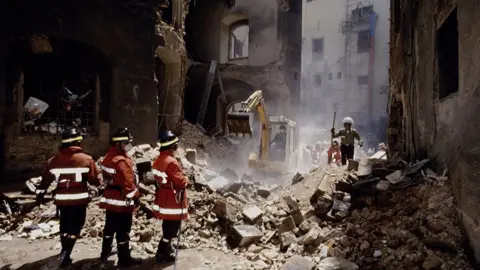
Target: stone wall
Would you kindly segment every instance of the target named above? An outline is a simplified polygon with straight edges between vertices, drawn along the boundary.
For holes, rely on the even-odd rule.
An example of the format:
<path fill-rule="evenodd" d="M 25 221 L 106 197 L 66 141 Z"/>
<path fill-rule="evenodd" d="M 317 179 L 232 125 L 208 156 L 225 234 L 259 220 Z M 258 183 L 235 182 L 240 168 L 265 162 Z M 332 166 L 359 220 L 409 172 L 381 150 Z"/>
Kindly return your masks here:
<path fill-rule="evenodd" d="M 480 183 L 478 179 L 480 168 L 480 143 L 477 136 L 480 131 L 480 126 L 477 119 L 480 112 L 480 79 L 477 72 L 480 67 L 480 22 L 477 17 L 480 11 L 480 2 L 467 0 L 417 1 L 412 0 L 404 1 L 394 0 L 392 4 L 390 63 L 390 123 L 389 134 L 391 147 L 413 159 L 420 159 L 428 156 L 436 162 L 439 173 L 446 167 L 453 185 L 461 217 L 471 244 L 474 248 L 476 260 L 480 262 Z M 440 78 L 438 64 L 438 54 L 436 44 L 437 30 L 456 6 L 457 8 L 459 56 L 459 78 L 458 91 L 440 100 L 439 93 Z"/>
<path fill-rule="evenodd" d="M 153 143 L 157 136 L 157 95 L 153 78 L 154 56 L 153 48 L 155 33 L 155 18 L 145 10 L 139 10 L 132 6 L 127 7 L 123 2 L 88 1 L 72 2 L 58 2 L 48 5 L 41 1 L 10 2 L 1 4 L 0 10 L 8 10 L 7 20 L 9 25 L 5 32 L 6 40 L 17 40 L 31 33 L 36 33 L 65 38 L 92 46 L 107 57 L 111 65 L 111 88 L 104 90 L 110 95 L 101 96 L 102 100 L 109 100 L 109 108 L 101 111 L 108 112 L 100 115 L 100 132 L 85 141 L 86 151 L 98 156 L 104 154 L 110 132 L 118 127 L 127 126 L 131 129 L 137 143 Z M 39 166 L 44 163 L 46 157 L 54 153 L 58 145 L 59 137 L 50 135 L 32 135 L 24 136 L 19 134 L 16 121 L 7 125 L 0 125 L 4 139 L 4 166 L 10 170 L 20 170 Z M 1 117 L 5 119 L 10 118 L 16 119 L 16 108 L 12 104 Z M 6 68 L 4 56 L 9 54 L 3 50 L 0 61 L 1 71 Z M 0 78 L 0 90 L 6 86 L 2 71 Z"/>

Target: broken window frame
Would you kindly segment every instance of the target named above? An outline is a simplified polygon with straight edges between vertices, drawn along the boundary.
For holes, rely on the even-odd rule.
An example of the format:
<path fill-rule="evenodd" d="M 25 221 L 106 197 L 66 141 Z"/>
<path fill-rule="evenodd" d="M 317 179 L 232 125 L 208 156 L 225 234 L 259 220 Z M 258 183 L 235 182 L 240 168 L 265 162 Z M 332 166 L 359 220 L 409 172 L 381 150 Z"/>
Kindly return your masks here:
<path fill-rule="evenodd" d="M 250 30 L 249 23 L 248 19 L 246 20 L 241 20 L 231 24 L 229 28 L 228 37 L 228 59 L 231 61 L 237 60 L 248 59 L 249 55 L 249 50 Z M 248 41 L 246 45 L 242 43 L 242 49 L 245 45 L 247 48 L 247 56 L 235 57 L 236 53 L 234 52 L 236 52 L 235 47 L 234 49 L 235 44 L 231 44 L 234 36 L 233 32 L 237 29 L 243 27 L 247 27 L 247 41 Z M 234 50 L 233 53 L 233 57 L 232 54 L 232 50 Z"/>
<path fill-rule="evenodd" d="M 357 77 L 357 85 L 360 86 L 368 86 L 369 82 L 369 75 L 361 75 Z"/>
<path fill-rule="evenodd" d="M 59 100 L 57 105 L 56 112 L 53 117 L 45 117 L 49 109 L 51 110 L 52 105 L 50 100 L 45 100 L 43 97 L 39 98 L 37 94 L 32 93 L 29 95 L 26 93 L 24 83 L 29 78 L 25 76 L 26 71 L 24 67 L 20 73 L 20 77 L 15 90 L 16 91 L 17 121 L 17 131 L 19 134 L 30 135 L 43 134 L 60 135 L 63 130 L 74 127 L 78 129 L 78 131 L 84 135 L 97 135 L 99 131 L 100 111 L 100 76 L 98 71 L 93 82 L 93 88 L 89 95 L 93 95 L 92 103 L 86 106 L 91 106 L 91 110 L 85 111 L 76 111 L 72 110 L 68 112 L 74 115 L 70 117 L 66 116 L 60 116 L 62 108 L 61 109 L 62 97 L 62 91 L 66 91 L 64 89 L 58 90 L 58 94 L 52 94 L 51 97 L 57 96 Z M 24 116 L 25 110 L 24 106 L 30 97 L 35 97 L 50 105 L 49 106 L 40 119 L 50 119 L 44 123 L 27 126 L 24 125 Z M 49 131 L 49 123 L 53 122 L 57 122 L 76 119 L 75 114 L 90 114 L 90 118 L 85 126 L 82 122 L 78 127 L 75 127 L 73 123 L 70 125 L 64 125 L 60 131 L 56 125 L 57 130 L 54 133 Z M 47 128 L 47 130 L 40 131 L 43 128 Z"/>

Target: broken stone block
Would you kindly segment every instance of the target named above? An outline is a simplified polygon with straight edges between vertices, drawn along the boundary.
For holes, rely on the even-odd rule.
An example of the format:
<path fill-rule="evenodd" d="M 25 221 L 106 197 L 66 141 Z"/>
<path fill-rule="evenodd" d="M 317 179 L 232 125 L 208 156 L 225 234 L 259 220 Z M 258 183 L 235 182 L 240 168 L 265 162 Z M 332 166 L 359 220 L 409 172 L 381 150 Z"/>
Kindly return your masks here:
<path fill-rule="evenodd" d="M 390 185 L 390 183 L 391 182 L 382 180 L 380 181 L 376 184 L 376 189 L 380 191 L 384 191 L 388 190 L 388 189 Z"/>
<path fill-rule="evenodd" d="M 333 257 L 329 257 L 319 261 L 321 262 L 317 265 L 317 269 L 328 270 L 357 270 L 360 268 L 354 263 L 342 258 Z"/>
<path fill-rule="evenodd" d="M 313 270 L 315 267 L 315 263 L 310 260 L 310 259 L 297 255 L 296 255 L 292 257 L 282 266 L 281 270 Z"/>
<path fill-rule="evenodd" d="M 331 207 L 333 203 L 331 197 L 326 194 L 325 195 L 318 199 L 316 203 L 316 204 L 313 205 L 314 207 L 315 214 L 319 217 L 323 217 L 324 216 L 329 212 Z"/>
<path fill-rule="evenodd" d="M 237 173 L 233 170 L 229 168 L 226 168 L 222 173 L 221 171 L 220 176 L 222 176 L 227 179 L 234 182 L 238 181 L 238 177 Z"/>
<path fill-rule="evenodd" d="M 304 237 L 302 242 L 304 245 L 308 245 L 313 244 L 322 233 L 322 229 L 316 224 L 315 223 Z"/>
<path fill-rule="evenodd" d="M 291 231 L 293 231 L 296 227 L 295 223 L 292 217 L 290 216 L 289 216 L 285 218 L 278 227 L 278 231 L 280 234 L 284 232 Z"/>
<path fill-rule="evenodd" d="M 150 144 L 140 144 L 142 145 L 137 145 L 137 147 L 140 151 L 145 152 L 152 150 L 152 148 Z"/>
<path fill-rule="evenodd" d="M 321 189 L 317 189 L 314 193 L 310 198 L 310 203 L 313 205 L 315 205 L 319 199 L 325 195 L 326 193 L 322 190 Z"/>
<path fill-rule="evenodd" d="M 310 220 L 306 220 L 302 222 L 299 226 L 300 231 L 304 232 L 302 233 L 307 233 L 312 227 L 314 224 L 309 221 Z"/>
<path fill-rule="evenodd" d="M 286 251 L 290 245 L 296 242 L 296 235 L 292 232 L 288 231 L 281 234 L 280 237 L 281 242 L 280 249 L 282 251 Z"/>
<path fill-rule="evenodd" d="M 402 172 L 399 170 L 396 171 L 390 174 L 385 177 L 391 184 L 397 184 L 401 182 L 402 182 Z"/>
<path fill-rule="evenodd" d="M 297 172 L 292 179 L 292 185 L 294 185 L 304 180 L 304 178 L 302 174 L 298 172 Z"/>
<path fill-rule="evenodd" d="M 422 264 L 422 268 L 427 270 L 434 269 L 438 269 L 442 264 L 441 260 L 436 256 L 434 254 L 430 254 L 424 261 Z"/>
<path fill-rule="evenodd" d="M 215 214 L 218 218 L 228 220 L 232 222 L 236 222 L 236 214 L 237 210 L 236 207 L 229 203 L 225 201 L 219 200 L 221 201 L 217 201 L 211 211 Z"/>
<path fill-rule="evenodd" d="M 263 235 L 263 233 L 256 227 L 252 225 L 236 225 L 234 226 L 233 227 L 233 234 L 228 237 L 227 236 L 227 241 L 230 246 L 233 247 L 239 247 L 246 246 L 260 240 Z"/>
<path fill-rule="evenodd" d="M 408 176 L 409 176 L 413 175 L 417 173 L 422 169 L 423 169 L 425 165 L 429 162 L 429 159 L 425 159 L 412 165 L 406 168 L 403 174 L 403 175 Z"/>
<path fill-rule="evenodd" d="M 230 184 L 230 181 L 224 177 L 223 176 L 219 176 L 207 182 L 207 186 L 210 190 L 215 191 L 224 187 Z"/>
<path fill-rule="evenodd" d="M 247 221 L 251 223 L 255 223 L 262 215 L 263 213 L 261 209 L 255 205 L 250 205 L 252 206 L 247 206 L 243 211 L 242 213 L 244 217 Z"/>
<path fill-rule="evenodd" d="M 196 149 L 187 148 L 185 151 L 185 156 L 187 160 L 191 163 L 195 165 L 197 164 L 197 153 Z"/>
<path fill-rule="evenodd" d="M 226 192 L 237 193 L 241 189 L 242 185 L 240 182 L 234 182 L 236 183 L 231 183 L 217 190 L 218 193 L 223 194 L 228 193 Z"/>
<path fill-rule="evenodd" d="M 352 185 L 354 184 L 343 181 L 338 181 L 335 185 L 335 190 L 347 193 L 351 193 L 352 191 Z"/>
<path fill-rule="evenodd" d="M 300 210 L 295 210 L 297 211 L 291 212 L 291 216 L 293 219 L 296 226 L 297 224 L 297 226 L 301 224 L 304 220 L 303 215 Z"/>
<path fill-rule="evenodd" d="M 351 205 L 350 204 L 350 203 L 342 201 L 343 200 L 336 200 L 338 199 L 334 200 L 332 206 L 332 211 L 334 215 L 336 212 L 340 212 L 344 211 L 348 212 L 349 209 Z"/>
<path fill-rule="evenodd" d="M 259 187 L 257 191 L 257 194 L 262 197 L 264 198 L 268 198 L 270 196 L 271 192 L 271 191 L 269 187 Z"/>
<path fill-rule="evenodd" d="M 284 200 L 291 211 L 298 211 L 299 209 L 298 203 L 297 200 L 290 195 L 283 197 Z"/>
<path fill-rule="evenodd" d="M 145 157 L 140 157 L 142 158 L 137 158 L 136 157 L 135 162 L 139 176 L 140 175 L 144 174 L 142 173 L 150 172 L 152 168 L 151 160 L 150 159 Z"/>

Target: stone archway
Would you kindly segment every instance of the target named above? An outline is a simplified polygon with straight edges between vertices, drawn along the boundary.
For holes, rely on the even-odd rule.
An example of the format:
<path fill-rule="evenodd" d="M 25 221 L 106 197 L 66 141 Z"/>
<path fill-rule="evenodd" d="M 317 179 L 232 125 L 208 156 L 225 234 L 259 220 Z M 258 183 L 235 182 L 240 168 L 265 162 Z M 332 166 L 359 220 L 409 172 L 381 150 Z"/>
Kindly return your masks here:
<path fill-rule="evenodd" d="M 215 107 L 215 111 L 216 119 L 215 123 L 217 132 L 224 133 L 226 130 L 226 116 L 228 112 L 228 108 L 232 105 L 239 102 L 245 101 L 256 89 L 250 84 L 246 82 L 240 80 L 232 79 L 226 79 L 222 81 L 225 93 L 225 96 L 219 95 L 215 95 Z"/>

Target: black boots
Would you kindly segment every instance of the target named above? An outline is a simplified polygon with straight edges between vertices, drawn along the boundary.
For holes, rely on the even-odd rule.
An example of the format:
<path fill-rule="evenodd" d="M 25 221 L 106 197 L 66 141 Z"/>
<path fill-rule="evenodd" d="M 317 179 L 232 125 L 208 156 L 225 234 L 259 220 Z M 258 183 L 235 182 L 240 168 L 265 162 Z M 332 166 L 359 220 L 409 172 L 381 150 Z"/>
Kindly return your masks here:
<path fill-rule="evenodd" d="M 131 257 L 131 255 L 129 247 L 129 242 L 124 242 L 122 243 L 117 243 L 118 249 L 118 264 L 117 262 L 118 267 L 127 267 L 139 265 L 143 262 L 140 258 L 135 258 Z"/>
<path fill-rule="evenodd" d="M 114 250 L 113 243 L 113 236 L 109 237 L 104 236 L 103 238 L 102 245 L 102 249 L 100 257 L 101 260 L 103 261 L 108 259 L 108 257 L 116 253 L 118 251 Z"/>
<path fill-rule="evenodd" d="M 77 239 L 70 236 L 65 236 L 63 250 L 61 254 L 61 262 L 60 267 L 63 268 L 68 266 L 72 264 L 72 260 L 70 257 Z"/>
<path fill-rule="evenodd" d="M 61 245 L 61 250 L 60 254 L 62 254 L 65 250 L 65 244 L 67 237 L 67 235 L 63 234 L 60 235 Z"/>
<path fill-rule="evenodd" d="M 171 263 L 175 262 L 175 256 L 173 255 L 173 251 L 169 240 L 162 238 L 159 243 L 156 255 L 156 262 L 159 264 L 167 263 Z"/>

